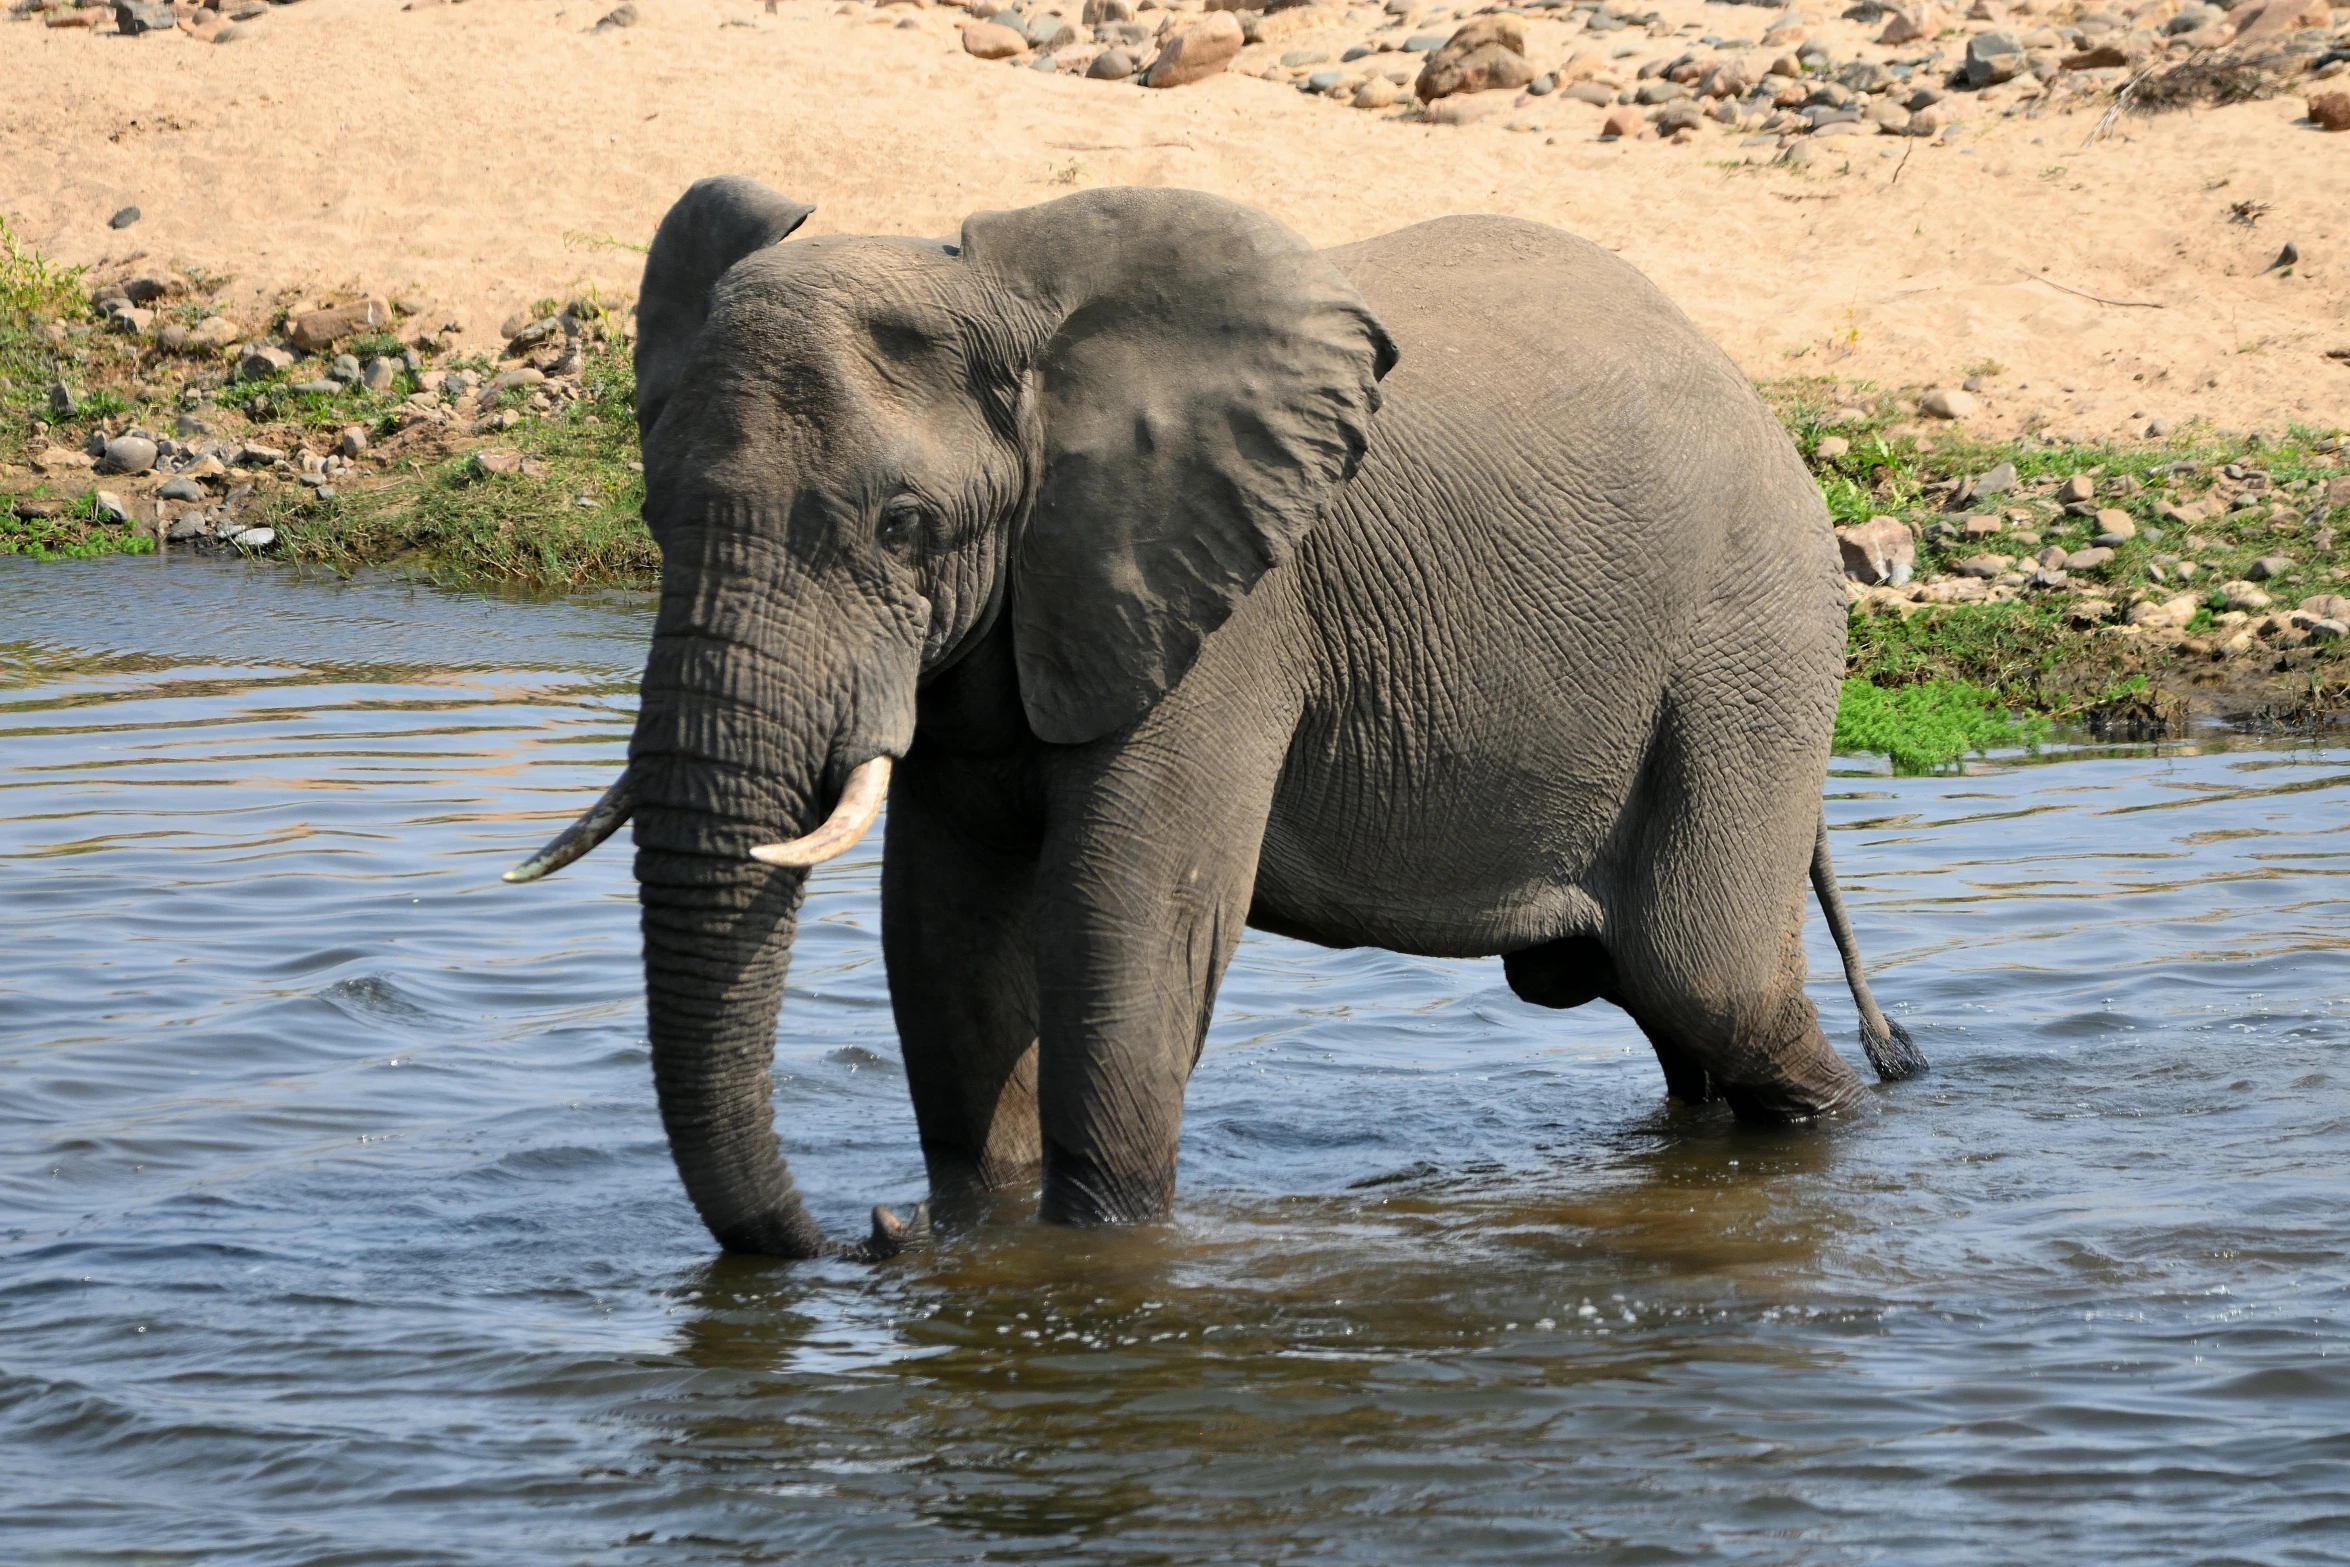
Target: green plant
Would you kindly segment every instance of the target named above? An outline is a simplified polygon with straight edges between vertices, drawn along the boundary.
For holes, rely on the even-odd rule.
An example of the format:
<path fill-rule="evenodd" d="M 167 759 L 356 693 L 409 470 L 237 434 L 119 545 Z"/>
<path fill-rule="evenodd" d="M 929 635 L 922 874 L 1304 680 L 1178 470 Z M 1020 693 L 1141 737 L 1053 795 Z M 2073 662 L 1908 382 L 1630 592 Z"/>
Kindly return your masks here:
<path fill-rule="evenodd" d="M 0 217 L 0 327 L 20 330 L 37 319 L 79 316 L 84 309 L 83 267 L 59 267 L 25 246 L 4 217 Z"/>
<path fill-rule="evenodd" d="M 1887 755 L 1897 773 L 1928 772 L 1996 746 L 2034 743 L 2046 732 L 2046 720 L 2032 714 L 2017 718 L 1997 709 L 1993 692 L 1959 680 L 1938 680 L 1887 689 L 1862 680 L 1846 679 L 1841 689 L 1833 745 L 1840 752 L 1869 752 Z"/>

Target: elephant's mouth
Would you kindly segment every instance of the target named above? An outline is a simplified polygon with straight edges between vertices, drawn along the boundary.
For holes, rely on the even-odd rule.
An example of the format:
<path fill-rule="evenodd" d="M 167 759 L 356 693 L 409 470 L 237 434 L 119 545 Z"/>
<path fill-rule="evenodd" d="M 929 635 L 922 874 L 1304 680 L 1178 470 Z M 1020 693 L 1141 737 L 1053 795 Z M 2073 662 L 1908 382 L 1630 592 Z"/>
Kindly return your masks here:
<path fill-rule="evenodd" d="M 852 770 L 833 812 L 815 831 L 788 841 L 751 848 L 750 857 L 777 867 L 806 869 L 839 856 L 855 845 L 874 824 L 886 799 L 893 759 L 885 754 L 869 758 Z M 505 873 L 503 879 L 512 884 L 540 880 L 592 851 L 632 817 L 639 803 L 632 769 L 625 772 L 587 812 L 526 861 Z"/>

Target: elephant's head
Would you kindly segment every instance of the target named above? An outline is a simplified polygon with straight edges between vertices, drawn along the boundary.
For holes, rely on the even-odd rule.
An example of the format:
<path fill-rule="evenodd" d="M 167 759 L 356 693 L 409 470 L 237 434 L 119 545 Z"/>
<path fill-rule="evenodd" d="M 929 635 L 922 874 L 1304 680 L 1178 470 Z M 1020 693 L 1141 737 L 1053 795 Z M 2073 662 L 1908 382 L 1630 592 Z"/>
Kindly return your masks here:
<path fill-rule="evenodd" d="M 791 1185 L 771 1123 L 769 1075 L 777 1013 L 807 864 L 847 847 L 878 810 L 889 763 L 913 742 L 917 687 L 1007 620 L 1023 709 L 1036 738 L 1053 745 L 1092 742 L 1130 725 L 1185 673 L 1201 644 L 1259 579 L 1283 562 L 1360 456 L 1393 348 L 1347 281 L 1291 232 L 1258 213 L 1196 192 L 1112 189 L 967 221 L 959 242 L 831 236 L 786 241 L 811 210 L 744 178 L 698 182 L 664 219 L 650 253 L 638 311 L 637 392 L 650 526 L 663 552 L 662 592 L 627 774 L 598 808 L 515 876 L 544 874 L 635 814 L 651 1043 L 663 1116 L 685 1186 L 714 1235 L 728 1248 L 800 1257 L 830 1250 Z"/>

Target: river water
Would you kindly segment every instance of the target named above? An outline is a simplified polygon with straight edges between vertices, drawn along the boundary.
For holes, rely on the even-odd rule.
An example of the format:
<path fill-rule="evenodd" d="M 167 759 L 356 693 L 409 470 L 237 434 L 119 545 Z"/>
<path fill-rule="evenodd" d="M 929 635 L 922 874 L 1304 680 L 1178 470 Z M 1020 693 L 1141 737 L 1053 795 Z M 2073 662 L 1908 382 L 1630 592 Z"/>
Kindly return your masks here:
<path fill-rule="evenodd" d="M 1245 941 L 1190 1097 L 1177 1221 L 1137 1233 L 999 1227 L 878 1268 L 717 1259 L 678 1189 L 650 1097 L 625 850 L 518 889 L 496 876 L 602 789 L 622 756 L 647 608 L 631 597 L 528 604 L 168 558 L 0 568 L 0 1560 L 29 1563 L 1590 1562 L 2318 1562 L 2350 1558 L 2350 907 L 2350 751 L 2219 741 L 2018 759 L 1920 780 L 1840 761 L 1827 804 L 1861 939 L 1936 1070 L 1834 1128 L 1768 1134 L 1662 1106 L 1659 1072 L 1628 1020 L 1603 1005 L 1556 1015 L 1514 1001 L 1498 966 Z M 878 836 L 816 877 L 779 1048 L 778 1114 L 797 1175 L 836 1232 L 923 1189 L 875 936 Z M 1813 994 L 1848 1049 L 1854 1020 L 1815 917 Z"/>

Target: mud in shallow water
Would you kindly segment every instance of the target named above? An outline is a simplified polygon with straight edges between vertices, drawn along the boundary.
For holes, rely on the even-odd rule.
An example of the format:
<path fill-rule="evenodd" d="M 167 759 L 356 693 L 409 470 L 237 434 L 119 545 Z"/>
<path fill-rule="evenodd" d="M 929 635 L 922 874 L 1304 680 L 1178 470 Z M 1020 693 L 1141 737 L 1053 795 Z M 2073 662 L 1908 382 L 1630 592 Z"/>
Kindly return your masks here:
<path fill-rule="evenodd" d="M 2339 1561 L 2350 1542 L 2350 1003 L 2350 751 L 2141 748 L 1906 781 L 1843 765 L 1829 787 L 1839 864 L 1884 997 L 1938 1068 L 1834 1130 L 1767 1134 L 1664 1108 L 1654 1060 L 1619 1013 L 1542 1013 L 1509 997 L 1498 966 L 1246 941 L 1190 1098 L 1178 1222 L 1130 1234 L 1000 1227 L 880 1269 L 715 1260 L 670 1171 L 647 1080 L 626 853 L 604 853 L 527 890 L 495 878 L 607 783 L 623 748 L 645 618 L 640 601 L 503 603 L 173 560 L 0 566 L 0 1558 L 42 1563 L 1313 1562 L 1998 1562 L 2090 1549 L 2126 1561 Z M 797 1175 L 837 1232 L 923 1186 L 874 937 L 877 836 L 817 877 L 779 1048 L 779 1118 Z M 1848 1048 L 1855 1026 L 1816 918 L 1813 993 Z"/>

